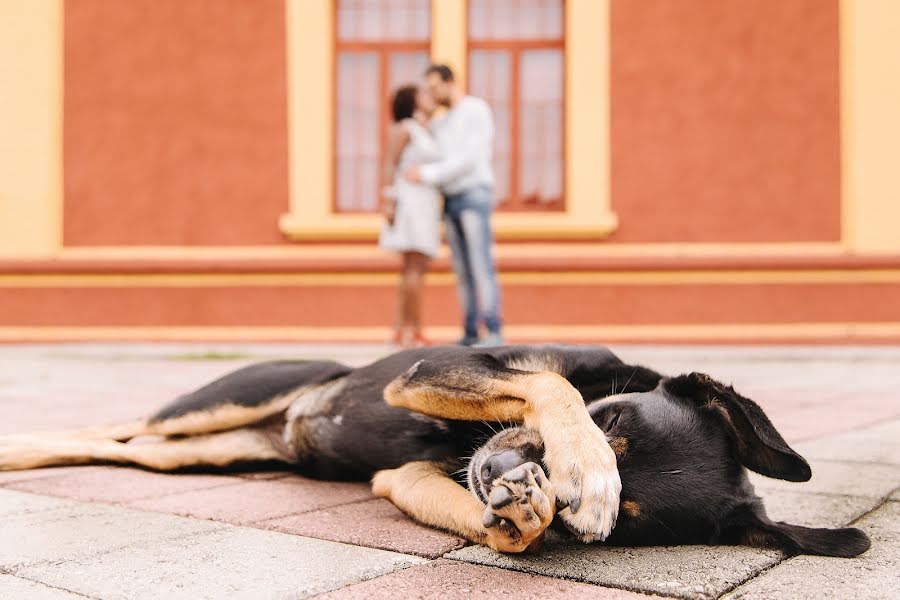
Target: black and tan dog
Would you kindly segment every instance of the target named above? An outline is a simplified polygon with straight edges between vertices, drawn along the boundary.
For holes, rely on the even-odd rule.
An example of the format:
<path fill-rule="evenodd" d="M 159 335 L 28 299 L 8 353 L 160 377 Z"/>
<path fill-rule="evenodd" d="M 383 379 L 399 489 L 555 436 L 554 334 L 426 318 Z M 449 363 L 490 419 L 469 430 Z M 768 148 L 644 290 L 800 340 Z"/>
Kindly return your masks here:
<path fill-rule="evenodd" d="M 807 481 L 812 474 L 807 463 L 789 447 L 757 404 L 705 375 L 696 373 L 668 378 L 644 367 L 626 365 L 605 347 L 517 346 L 493 349 L 431 348 L 401 352 L 356 370 L 334 362 L 288 361 L 265 362 L 240 369 L 176 400 L 146 421 L 67 434 L 6 437 L 0 444 L 0 470 L 98 462 L 131 463 L 158 470 L 280 461 L 308 476 L 331 479 L 372 479 L 374 490 L 420 522 L 449 530 L 504 552 L 535 550 L 555 516 L 582 541 L 604 540 L 623 545 L 718 543 L 774 547 L 790 552 L 854 557 L 869 548 L 869 539 L 858 529 L 815 529 L 770 521 L 747 478 L 746 469 L 788 481 Z M 159 442 L 125 443 L 133 438 L 146 435 L 165 436 Z M 485 424 L 509 424 L 494 435 L 485 435 Z M 453 478 L 460 472 L 468 490 Z"/>

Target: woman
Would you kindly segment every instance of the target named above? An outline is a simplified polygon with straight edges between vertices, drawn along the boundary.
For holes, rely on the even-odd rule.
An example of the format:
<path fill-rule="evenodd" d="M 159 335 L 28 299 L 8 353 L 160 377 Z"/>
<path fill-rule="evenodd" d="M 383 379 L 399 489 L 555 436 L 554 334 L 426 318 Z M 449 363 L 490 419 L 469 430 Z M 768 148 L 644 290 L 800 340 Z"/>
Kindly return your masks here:
<path fill-rule="evenodd" d="M 439 245 L 440 199 L 438 191 L 433 187 L 405 180 L 402 175 L 409 167 L 435 161 L 440 158 L 436 143 L 425 126 L 436 106 L 428 95 L 414 86 L 403 86 L 396 91 L 391 102 L 393 122 L 389 132 L 382 173 L 383 182 L 394 182 L 382 189 L 382 209 L 387 221 L 382 229 L 379 243 L 382 249 L 399 252 L 402 257 L 402 272 L 399 286 L 397 319 L 393 339 L 393 343 L 406 347 L 428 345 L 422 333 L 422 298 L 425 274 L 429 260 L 437 255 Z"/>

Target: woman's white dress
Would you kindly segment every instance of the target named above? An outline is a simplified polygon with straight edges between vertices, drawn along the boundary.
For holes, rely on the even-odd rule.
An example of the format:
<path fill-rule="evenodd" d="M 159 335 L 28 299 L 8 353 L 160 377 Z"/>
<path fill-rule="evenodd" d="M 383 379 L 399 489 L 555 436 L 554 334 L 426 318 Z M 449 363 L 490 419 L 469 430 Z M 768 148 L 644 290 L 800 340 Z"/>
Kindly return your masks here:
<path fill-rule="evenodd" d="M 396 211 L 393 226 L 385 223 L 380 234 L 379 244 L 382 249 L 399 252 L 417 251 L 432 257 L 437 256 L 440 242 L 440 194 L 434 187 L 405 180 L 402 175 L 410 166 L 418 166 L 441 159 L 436 142 L 428 131 L 414 119 L 406 119 L 400 123 L 409 132 L 410 138 L 402 152 L 395 173 L 394 189 L 396 194 Z"/>

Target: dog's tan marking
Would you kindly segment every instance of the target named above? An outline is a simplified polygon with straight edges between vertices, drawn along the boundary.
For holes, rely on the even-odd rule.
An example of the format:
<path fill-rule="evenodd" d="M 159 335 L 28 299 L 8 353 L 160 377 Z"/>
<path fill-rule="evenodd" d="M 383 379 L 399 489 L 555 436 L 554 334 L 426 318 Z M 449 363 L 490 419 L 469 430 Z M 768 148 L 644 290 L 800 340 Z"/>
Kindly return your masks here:
<path fill-rule="evenodd" d="M 109 440 L 94 440 L 67 438 L 36 438 L 19 443 L 0 446 L 0 471 L 32 469 L 41 467 L 109 462 L 138 465 L 157 470 L 166 471 L 191 466 L 212 466 L 223 467 L 238 462 L 284 460 L 288 458 L 273 441 L 271 435 L 261 430 L 241 429 L 237 430 L 174 440 L 164 440 L 150 443 L 130 444 Z"/>
<path fill-rule="evenodd" d="M 630 500 L 622 501 L 622 509 L 628 516 L 632 517 L 636 517 L 640 516 L 641 512 L 641 508 L 639 504 L 635 501 Z"/>
<path fill-rule="evenodd" d="M 628 440 L 623 437 L 616 437 L 609 441 L 610 446 L 618 459 L 622 457 L 627 453 L 628 447 Z"/>
<path fill-rule="evenodd" d="M 587 542 L 605 539 L 612 530 L 618 513 L 621 484 L 616 465 L 616 457 L 604 435 L 593 421 L 579 392 L 561 375 L 548 372 L 513 375 L 509 379 L 491 378 L 469 374 L 465 371 L 450 371 L 442 375 L 440 380 L 415 381 L 416 365 L 409 372 L 391 382 L 385 389 L 385 399 L 390 404 L 438 417 L 451 419 L 517 421 L 537 430 L 544 441 L 545 452 L 544 461 L 550 472 L 550 479 L 560 503 L 568 506 L 559 513 L 564 523 L 581 540 Z"/>

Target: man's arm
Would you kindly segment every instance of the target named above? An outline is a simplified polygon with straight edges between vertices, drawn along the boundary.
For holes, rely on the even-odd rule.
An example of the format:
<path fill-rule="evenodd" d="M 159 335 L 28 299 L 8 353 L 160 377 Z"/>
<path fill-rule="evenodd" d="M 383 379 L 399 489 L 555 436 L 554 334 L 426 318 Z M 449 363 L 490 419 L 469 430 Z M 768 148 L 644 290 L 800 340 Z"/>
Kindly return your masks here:
<path fill-rule="evenodd" d="M 492 142 L 494 126 L 492 116 L 488 107 L 480 103 L 468 106 L 461 125 L 466 131 L 464 143 L 460 147 L 453 149 L 453 153 L 436 162 L 421 166 L 419 172 L 422 182 L 435 186 L 442 186 L 471 172 L 476 166 L 481 154 Z"/>

